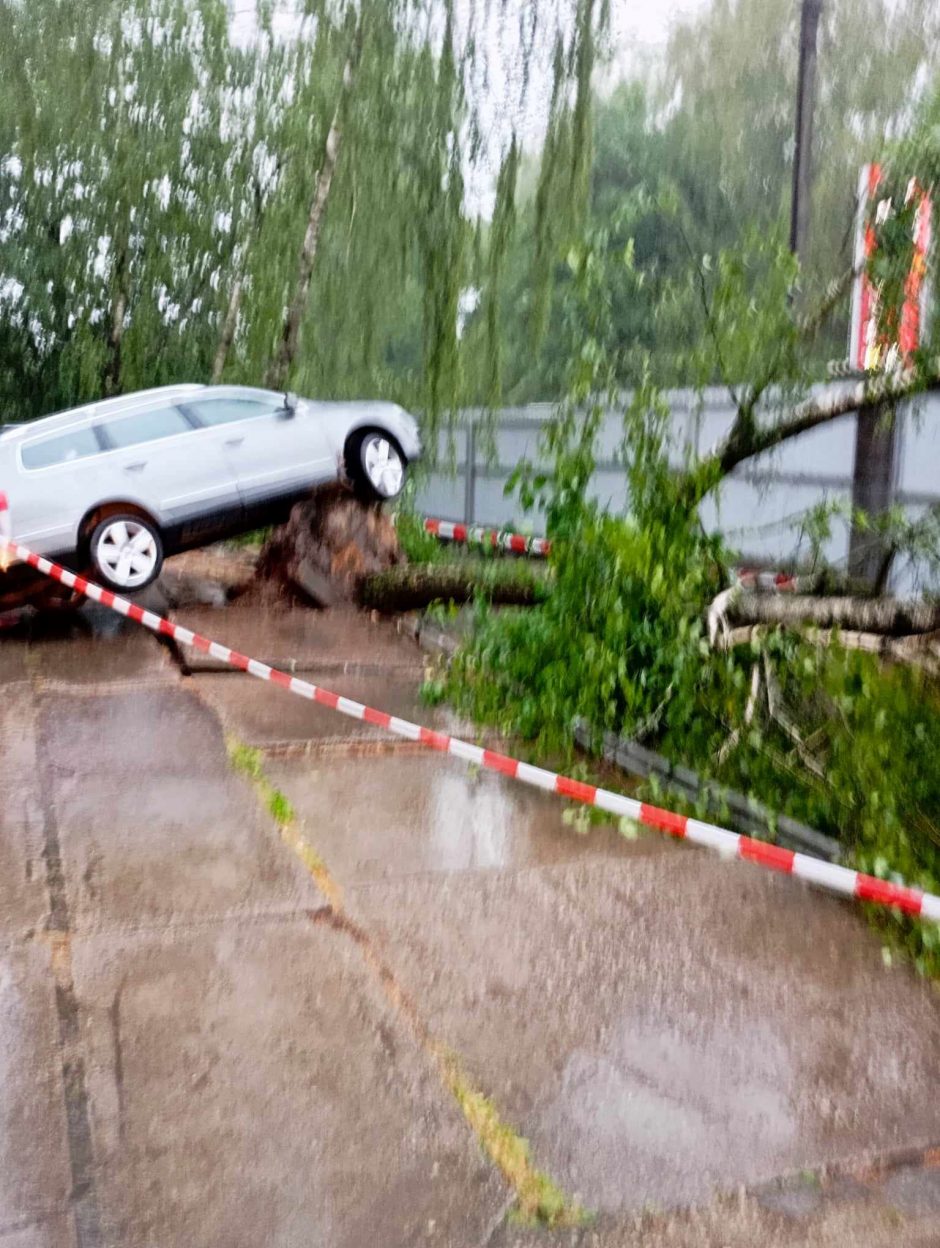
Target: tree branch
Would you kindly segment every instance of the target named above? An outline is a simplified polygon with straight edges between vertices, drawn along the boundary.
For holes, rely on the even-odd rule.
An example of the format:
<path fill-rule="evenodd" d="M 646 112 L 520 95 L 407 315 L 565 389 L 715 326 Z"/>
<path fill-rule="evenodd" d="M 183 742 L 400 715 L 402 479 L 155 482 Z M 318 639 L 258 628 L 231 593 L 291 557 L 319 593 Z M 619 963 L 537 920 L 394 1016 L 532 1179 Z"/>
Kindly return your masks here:
<path fill-rule="evenodd" d="M 889 599 L 871 599 L 852 597 L 813 597 L 800 595 L 738 594 L 727 601 L 727 615 L 730 621 L 742 625 L 779 625 L 795 627 L 811 624 L 823 629 L 846 628 L 856 631 L 896 637 L 930 633 L 940 629 L 940 607 L 927 603 Z"/>
<path fill-rule="evenodd" d="M 719 469 L 719 476 L 726 476 L 741 462 L 772 449 L 784 442 L 847 414 L 878 404 L 895 403 L 940 389 L 940 361 L 936 361 L 929 373 L 909 373 L 899 378 L 880 377 L 863 381 L 840 393 L 805 402 L 794 409 L 787 419 L 765 427 L 739 427 L 737 421 L 726 439 L 708 459 Z"/>

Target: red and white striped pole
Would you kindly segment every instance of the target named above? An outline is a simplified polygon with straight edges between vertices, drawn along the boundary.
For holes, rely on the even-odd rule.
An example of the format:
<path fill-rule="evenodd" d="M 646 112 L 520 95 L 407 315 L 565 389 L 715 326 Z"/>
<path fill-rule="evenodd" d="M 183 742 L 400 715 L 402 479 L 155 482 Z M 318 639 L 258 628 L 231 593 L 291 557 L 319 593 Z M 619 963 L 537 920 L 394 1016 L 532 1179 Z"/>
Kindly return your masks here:
<path fill-rule="evenodd" d="M 367 722 L 396 735 L 538 788 L 582 803 L 718 852 L 722 857 L 743 860 L 796 877 L 843 896 L 894 908 L 923 919 L 940 923 L 940 897 L 776 846 L 594 786 L 483 748 L 378 710 L 290 675 L 193 632 L 139 606 L 38 555 L 12 540 L 0 539 L 17 558 L 60 583 L 161 635 L 195 648 L 235 668 L 360 721 Z M 0 494 L 0 513 L 6 509 L 6 499 Z"/>
<path fill-rule="evenodd" d="M 549 539 L 527 536 L 519 533 L 463 524 L 431 518 L 426 518 L 422 524 L 426 532 L 443 540 L 487 546 L 496 549 L 535 556 L 546 556 L 552 547 Z"/>
<path fill-rule="evenodd" d="M 487 546 L 495 550 L 500 550 L 537 557 L 547 557 L 553 545 L 550 539 L 479 526 L 472 526 L 428 517 L 423 520 L 424 531 L 442 540 L 468 544 Z M 741 567 L 737 569 L 735 574 L 739 584 L 746 589 L 759 589 L 763 591 L 786 592 L 798 591 L 800 587 L 799 579 L 792 574 Z"/>

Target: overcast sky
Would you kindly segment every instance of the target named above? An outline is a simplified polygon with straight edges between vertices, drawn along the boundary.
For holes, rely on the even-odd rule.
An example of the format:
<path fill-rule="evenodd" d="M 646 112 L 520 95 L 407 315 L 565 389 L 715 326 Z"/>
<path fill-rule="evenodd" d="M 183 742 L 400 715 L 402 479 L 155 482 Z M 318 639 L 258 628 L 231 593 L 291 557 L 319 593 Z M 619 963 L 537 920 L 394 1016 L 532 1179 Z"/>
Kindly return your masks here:
<path fill-rule="evenodd" d="M 527 149 L 536 149 L 544 132 L 544 121 L 551 88 L 551 58 L 550 47 L 533 69 L 528 98 L 520 113 L 514 95 L 514 50 L 516 19 L 501 22 L 495 17 L 489 24 L 487 41 L 490 79 L 486 99 L 477 99 L 490 137 L 486 152 L 476 169 L 466 171 L 468 210 L 489 217 L 492 208 L 495 177 L 502 152 L 515 125 Z M 613 64 L 605 80 L 609 83 L 630 74 L 661 55 L 673 24 L 701 10 L 709 0 L 611 0 Z M 255 0 L 230 0 L 234 31 L 239 38 L 250 41 L 255 30 Z M 286 38 L 297 24 L 283 11 L 275 17 L 275 29 Z M 480 13 L 485 0 L 463 0 L 462 9 Z M 499 11 L 500 5 L 491 5 L 490 12 Z M 284 8 L 291 8 L 290 0 L 283 0 Z M 525 5 L 540 0 L 519 0 Z"/>

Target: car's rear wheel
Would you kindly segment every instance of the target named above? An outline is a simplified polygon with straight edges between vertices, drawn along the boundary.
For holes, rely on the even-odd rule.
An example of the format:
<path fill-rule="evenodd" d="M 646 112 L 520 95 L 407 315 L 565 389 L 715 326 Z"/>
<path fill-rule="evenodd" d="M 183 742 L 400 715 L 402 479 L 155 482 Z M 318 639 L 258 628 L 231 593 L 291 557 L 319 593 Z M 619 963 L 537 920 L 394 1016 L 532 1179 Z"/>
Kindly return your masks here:
<path fill-rule="evenodd" d="M 140 590 L 151 584 L 162 570 L 164 555 L 160 534 L 154 524 L 138 514 L 115 514 L 107 517 L 95 528 L 90 545 L 90 553 L 95 573 L 109 588 L 127 592 Z"/>
<path fill-rule="evenodd" d="M 368 431 L 353 438 L 347 450 L 347 472 L 358 491 L 371 499 L 388 500 L 397 496 L 404 486 L 407 473 L 407 461 L 397 442 L 386 433 L 379 431 Z"/>

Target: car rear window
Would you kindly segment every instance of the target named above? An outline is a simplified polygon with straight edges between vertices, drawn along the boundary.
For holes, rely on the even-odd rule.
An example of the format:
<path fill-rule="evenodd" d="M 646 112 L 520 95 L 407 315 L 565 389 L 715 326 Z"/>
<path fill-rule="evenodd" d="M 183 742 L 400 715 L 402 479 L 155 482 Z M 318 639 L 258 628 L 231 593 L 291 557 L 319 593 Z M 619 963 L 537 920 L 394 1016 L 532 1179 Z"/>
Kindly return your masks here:
<path fill-rule="evenodd" d="M 199 424 L 210 427 L 244 420 L 273 413 L 283 408 L 283 402 L 279 400 L 271 400 L 238 398 L 217 398 L 185 403 L 185 409 Z"/>
<path fill-rule="evenodd" d="M 68 433 L 31 442 L 22 447 L 22 461 L 25 468 L 34 470 L 77 460 L 98 453 L 101 449 L 93 428 L 82 428 Z"/>
<path fill-rule="evenodd" d="M 121 449 L 174 436 L 181 433 L 192 431 L 192 425 L 177 407 L 148 410 L 112 420 L 102 426 L 108 444 L 115 449 Z"/>

